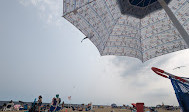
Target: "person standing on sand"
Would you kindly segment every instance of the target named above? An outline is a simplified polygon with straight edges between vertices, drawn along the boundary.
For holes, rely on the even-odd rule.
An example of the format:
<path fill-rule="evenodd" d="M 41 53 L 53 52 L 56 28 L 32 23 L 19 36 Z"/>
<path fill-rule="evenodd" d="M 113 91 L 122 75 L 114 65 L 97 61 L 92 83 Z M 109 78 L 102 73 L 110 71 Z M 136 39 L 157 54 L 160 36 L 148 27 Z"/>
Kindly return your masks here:
<path fill-rule="evenodd" d="M 62 103 L 62 110 L 64 107 L 64 100 Z"/>
<path fill-rule="evenodd" d="M 57 103 L 56 107 L 59 106 L 60 102 L 61 104 L 61 99 L 59 98 L 59 94 L 56 94 L 56 99 Z"/>
<path fill-rule="evenodd" d="M 41 94 L 38 98 L 38 112 L 40 112 L 42 103 L 42 98 Z"/>

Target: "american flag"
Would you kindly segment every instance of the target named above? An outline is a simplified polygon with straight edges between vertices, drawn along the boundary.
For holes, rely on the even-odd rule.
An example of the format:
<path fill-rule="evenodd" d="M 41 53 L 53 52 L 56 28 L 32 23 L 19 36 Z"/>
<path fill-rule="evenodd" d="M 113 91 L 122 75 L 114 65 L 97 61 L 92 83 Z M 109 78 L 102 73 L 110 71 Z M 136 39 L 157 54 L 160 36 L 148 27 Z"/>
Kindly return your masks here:
<path fill-rule="evenodd" d="M 68 96 L 68 100 L 71 100 L 71 96 Z"/>

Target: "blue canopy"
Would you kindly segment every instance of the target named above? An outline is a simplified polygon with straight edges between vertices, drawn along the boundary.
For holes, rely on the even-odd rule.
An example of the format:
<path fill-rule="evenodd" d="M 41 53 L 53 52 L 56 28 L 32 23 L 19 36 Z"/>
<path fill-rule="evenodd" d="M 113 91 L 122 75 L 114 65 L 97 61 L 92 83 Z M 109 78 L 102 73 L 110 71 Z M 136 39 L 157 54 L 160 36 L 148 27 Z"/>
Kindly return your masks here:
<path fill-rule="evenodd" d="M 175 91 L 176 96 L 180 106 L 183 112 L 189 112 L 189 84 L 188 83 L 184 83 L 171 77 L 169 77 L 172 83 L 173 87 Z"/>

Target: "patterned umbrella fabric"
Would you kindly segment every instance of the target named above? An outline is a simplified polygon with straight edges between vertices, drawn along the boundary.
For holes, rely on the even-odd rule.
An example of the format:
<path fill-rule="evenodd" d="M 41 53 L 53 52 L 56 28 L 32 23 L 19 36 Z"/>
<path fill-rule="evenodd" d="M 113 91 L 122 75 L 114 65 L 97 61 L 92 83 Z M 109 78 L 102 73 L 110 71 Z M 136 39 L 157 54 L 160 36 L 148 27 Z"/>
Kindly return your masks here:
<path fill-rule="evenodd" d="M 101 55 L 107 55 L 128 56 L 137 58 L 144 62 L 152 58 L 169 53 L 185 49 L 187 49 L 189 44 L 189 39 L 188 35 L 189 29 L 189 1 L 185 0 L 122 0 L 63 0 L 63 17 L 70 22 L 76 27 L 87 37 L 88 37 L 97 48 Z"/>

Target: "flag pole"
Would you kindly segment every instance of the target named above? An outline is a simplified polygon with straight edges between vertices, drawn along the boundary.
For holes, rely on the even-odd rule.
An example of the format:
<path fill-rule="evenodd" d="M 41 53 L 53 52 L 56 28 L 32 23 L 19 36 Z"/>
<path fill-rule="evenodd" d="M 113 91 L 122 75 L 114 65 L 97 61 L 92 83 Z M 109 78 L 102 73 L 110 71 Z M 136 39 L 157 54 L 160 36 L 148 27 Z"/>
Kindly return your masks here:
<path fill-rule="evenodd" d="M 164 0 L 158 0 L 158 1 L 165 11 L 169 17 L 170 19 L 173 23 L 176 28 L 180 34 L 181 35 L 188 46 L 189 48 L 189 36 L 185 29 L 183 27 L 173 13 Z"/>

